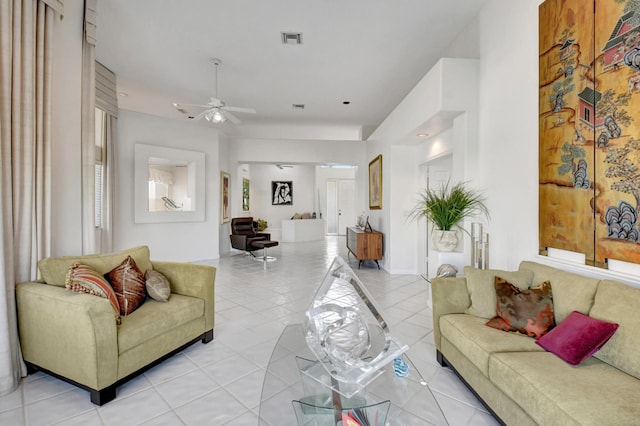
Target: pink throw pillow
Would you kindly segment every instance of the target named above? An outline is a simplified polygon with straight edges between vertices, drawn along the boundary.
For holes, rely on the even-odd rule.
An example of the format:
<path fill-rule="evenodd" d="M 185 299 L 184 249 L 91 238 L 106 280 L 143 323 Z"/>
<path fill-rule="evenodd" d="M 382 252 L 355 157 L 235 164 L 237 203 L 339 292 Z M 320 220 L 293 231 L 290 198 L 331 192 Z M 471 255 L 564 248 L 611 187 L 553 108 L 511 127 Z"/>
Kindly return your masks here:
<path fill-rule="evenodd" d="M 590 317 L 574 310 L 566 319 L 553 329 L 536 341 L 537 344 L 546 350 L 556 355 L 571 365 L 577 365 L 597 352 L 613 335 L 618 328 L 618 324 L 608 322 Z"/>

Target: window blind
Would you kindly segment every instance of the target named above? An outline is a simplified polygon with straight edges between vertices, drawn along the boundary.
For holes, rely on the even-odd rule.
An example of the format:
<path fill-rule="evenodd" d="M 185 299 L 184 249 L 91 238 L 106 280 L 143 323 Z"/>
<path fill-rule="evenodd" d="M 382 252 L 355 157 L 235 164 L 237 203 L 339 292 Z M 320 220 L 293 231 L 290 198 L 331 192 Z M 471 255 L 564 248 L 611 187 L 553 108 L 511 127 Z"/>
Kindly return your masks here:
<path fill-rule="evenodd" d="M 84 26 L 84 30 L 86 41 L 90 44 L 94 46 L 96 45 L 96 26 L 97 4 L 97 0 L 85 0 Z"/>
<path fill-rule="evenodd" d="M 43 2 L 54 10 L 61 15 L 63 15 L 63 6 L 64 0 L 43 0 Z"/>
<path fill-rule="evenodd" d="M 96 61 L 95 65 L 95 97 L 96 107 L 117 118 L 118 107 L 117 100 L 117 92 L 116 77 L 114 73 L 100 63 Z"/>

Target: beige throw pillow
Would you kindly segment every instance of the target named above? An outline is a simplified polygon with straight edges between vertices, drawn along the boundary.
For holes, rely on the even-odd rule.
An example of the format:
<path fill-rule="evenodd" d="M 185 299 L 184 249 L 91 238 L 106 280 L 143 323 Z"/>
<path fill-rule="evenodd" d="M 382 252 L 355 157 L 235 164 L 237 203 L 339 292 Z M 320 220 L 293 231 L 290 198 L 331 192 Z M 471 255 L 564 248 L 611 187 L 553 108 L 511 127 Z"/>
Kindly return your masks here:
<path fill-rule="evenodd" d="M 170 284 L 168 280 L 164 275 L 159 272 L 155 271 L 151 269 L 148 269 L 145 274 L 145 278 L 146 290 L 149 296 L 154 300 L 161 302 L 167 302 L 169 299 L 171 293 Z"/>
<path fill-rule="evenodd" d="M 464 269 L 467 285 L 471 300 L 471 306 L 468 308 L 467 313 L 483 318 L 490 319 L 496 316 L 497 312 L 496 308 L 497 300 L 494 283 L 496 275 L 521 289 L 526 290 L 530 288 L 533 280 L 534 271 L 509 271 L 489 269 L 479 269 L 466 266 Z"/>

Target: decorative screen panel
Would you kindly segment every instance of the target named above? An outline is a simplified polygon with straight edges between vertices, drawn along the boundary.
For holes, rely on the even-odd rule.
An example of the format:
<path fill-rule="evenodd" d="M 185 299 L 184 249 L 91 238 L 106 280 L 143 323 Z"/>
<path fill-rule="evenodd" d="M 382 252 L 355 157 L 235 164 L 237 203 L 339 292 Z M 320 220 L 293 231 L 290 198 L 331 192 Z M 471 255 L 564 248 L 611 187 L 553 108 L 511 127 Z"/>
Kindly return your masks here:
<path fill-rule="evenodd" d="M 542 254 L 549 247 L 583 253 L 591 263 L 594 259 L 594 217 L 593 213 L 594 193 L 594 121 L 596 117 L 594 95 L 593 0 L 547 0 L 539 8 L 539 32 L 539 133 L 540 137 L 539 162 L 539 229 L 540 247 Z"/>
<path fill-rule="evenodd" d="M 608 258 L 640 264 L 640 228 L 638 218 L 640 200 L 640 0 L 547 0 L 540 7 L 540 152 L 539 157 L 540 245 L 541 253 L 550 247 L 585 253 L 588 262 L 604 267 Z"/>
<path fill-rule="evenodd" d="M 596 139 L 595 160 L 597 177 L 596 220 L 596 261 L 599 265 L 610 258 L 635 263 L 640 263 L 638 211 L 640 204 L 640 92 L 640 1 L 596 1 L 596 22 L 595 39 L 597 58 L 596 64 L 597 90 L 599 98 L 596 108 Z"/>

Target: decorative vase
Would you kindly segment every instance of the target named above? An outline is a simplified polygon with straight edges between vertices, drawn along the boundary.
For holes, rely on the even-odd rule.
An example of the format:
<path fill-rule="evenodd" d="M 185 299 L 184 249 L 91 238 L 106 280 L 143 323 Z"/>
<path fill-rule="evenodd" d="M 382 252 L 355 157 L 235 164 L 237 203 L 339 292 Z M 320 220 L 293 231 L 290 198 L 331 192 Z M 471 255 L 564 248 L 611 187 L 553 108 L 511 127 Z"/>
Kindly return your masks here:
<path fill-rule="evenodd" d="M 450 252 L 454 250 L 457 246 L 458 242 L 458 238 L 457 231 L 453 230 L 444 231 L 442 230 L 434 230 L 432 238 L 433 243 L 437 250 L 443 252 Z"/>

